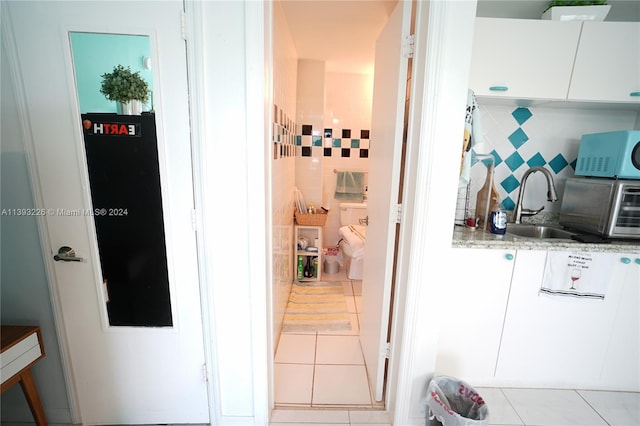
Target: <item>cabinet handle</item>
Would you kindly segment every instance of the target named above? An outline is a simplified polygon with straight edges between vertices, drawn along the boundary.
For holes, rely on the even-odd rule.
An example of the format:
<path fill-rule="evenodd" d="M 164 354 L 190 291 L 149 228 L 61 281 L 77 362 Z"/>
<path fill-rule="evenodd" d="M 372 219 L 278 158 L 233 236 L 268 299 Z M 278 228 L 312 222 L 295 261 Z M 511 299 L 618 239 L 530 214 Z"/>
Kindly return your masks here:
<path fill-rule="evenodd" d="M 513 260 L 514 256 L 514 255 L 510 253 L 506 253 L 508 254 L 505 254 L 505 259 L 507 259 L 509 261 Z"/>
<path fill-rule="evenodd" d="M 626 257 L 623 257 L 620 259 L 622 263 L 627 264 L 631 263 L 631 259 L 630 259 Z"/>
<path fill-rule="evenodd" d="M 637 92 L 632 92 L 628 95 L 630 96 L 635 97 L 640 97 L 640 91 L 635 91 Z"/>
<path fill-rule="evenodd" d="M 635 263 L 640 265 L 640 258 L 636 258 L 635 261 Z"/>
<path fill-rule="evenodd" d="M 489 89 L 491 91 L 508 91 L 508 87 L 506 86 L 490 86 Z"/>

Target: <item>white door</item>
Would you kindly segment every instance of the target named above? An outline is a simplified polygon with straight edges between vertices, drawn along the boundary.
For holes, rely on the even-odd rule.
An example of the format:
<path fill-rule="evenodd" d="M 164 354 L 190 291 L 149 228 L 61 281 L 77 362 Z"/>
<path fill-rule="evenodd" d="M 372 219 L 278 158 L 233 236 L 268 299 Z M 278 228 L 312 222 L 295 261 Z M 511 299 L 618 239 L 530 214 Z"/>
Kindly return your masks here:
<path fill-rule="evenodd" d="M 369 188 L 368 207 L 369 217 L 363 281 L 360 337 L 370 382 L 374 388 L 375 400 L 383 400 L 383 388 L 385 372 L 385 362 L 389 320 L 396 233 L 396 224 L 398 197 L 401 172 L 401 161 L 408 59 L 403 54 L 403 41 L 410 33 L 411 7 L 413 2 L 403 1 L 398 3 L 376 43 L 372 117 L 372 147 L 369 158 L 369 169 L 376 173 L 369 173 Z"/>
<path fill-rule="evenodd" d="M 57 299 L 71 366 L 68 376 L 75 390 L 75 401 L 83 424 L 209 423 L 206 383 L 203 376 L 204 356 L 195 239 L 191 221 L 193 202 L 185 45 L 181 30 L 182 0 L 152 2 L 3 2 L 3 26 L 11 22 L 13 33 L 10 50 L 12 68 L 22 83 L 28 140 L 32 141 L 33 156 L 37 165 L 33 183 L 39 206 L 45 211 L 43 240 L 53 280 L 53 297 Z M 148 36 L 150 42 L 157 138 L 172 325 L 160 327 L 112 326 L 109 321 L 93 217 L 84 214 L 69 216 L 67 212 L 85 211 L 92 208 L 69 36 L 70 31 Z M 53 257 L 61 246 L 71 246 L 85 262 L 54 262 Z"/>

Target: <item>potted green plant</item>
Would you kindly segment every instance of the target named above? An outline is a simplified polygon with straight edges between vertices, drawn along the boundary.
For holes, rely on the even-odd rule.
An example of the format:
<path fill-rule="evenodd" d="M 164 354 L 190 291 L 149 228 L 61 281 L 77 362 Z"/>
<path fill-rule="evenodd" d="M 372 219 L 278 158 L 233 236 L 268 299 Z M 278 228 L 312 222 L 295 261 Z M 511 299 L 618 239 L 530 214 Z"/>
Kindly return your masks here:
<path fill-rule="evenodd" d="M 587 20 L 598 21 L 603 21 L 607 15 L 611 7 L 607 4 L 607 0 L 551 0 L 542 15 L 542 19 L 558 20 L 563 21 L 583 21 Z"/>
<path fill-rule="evenodd" d="M 108 100 L 117 102 L 118 113 L 128 115 L 139 115 L 142 110 L 142 104 L 147 102 L 149 98 L 149 87 L 146 81 L 143 80 L 139 72 L 134 72 L 129 68 L 122 65 L 118 65 L 113 68 L 113 72 L 103 74 L 100 91 Z"/>

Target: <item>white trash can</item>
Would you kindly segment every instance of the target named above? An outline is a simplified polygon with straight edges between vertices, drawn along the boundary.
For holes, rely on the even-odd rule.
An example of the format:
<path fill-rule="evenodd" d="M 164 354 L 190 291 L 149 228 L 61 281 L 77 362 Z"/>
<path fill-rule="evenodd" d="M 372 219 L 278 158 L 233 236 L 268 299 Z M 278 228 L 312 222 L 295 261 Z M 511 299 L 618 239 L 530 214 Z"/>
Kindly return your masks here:
<path fill-rule="evenodd" d="M 324 250 L 323 273 L 328 274 L 334 274 L 340 272 L 340 252 L 339 248 L 335 247 L 329 247 Z"/>
<path fill-rule="evenodd" d="M 452 377 L 442 376 L 436 376 L 429 382 L 427 390 L 426 402 L 428 414 L 429 425 L 457 426 L 485 426 L 489 425 L 489 410 L 484 400 L 470 385 L 463 381 Z"/>

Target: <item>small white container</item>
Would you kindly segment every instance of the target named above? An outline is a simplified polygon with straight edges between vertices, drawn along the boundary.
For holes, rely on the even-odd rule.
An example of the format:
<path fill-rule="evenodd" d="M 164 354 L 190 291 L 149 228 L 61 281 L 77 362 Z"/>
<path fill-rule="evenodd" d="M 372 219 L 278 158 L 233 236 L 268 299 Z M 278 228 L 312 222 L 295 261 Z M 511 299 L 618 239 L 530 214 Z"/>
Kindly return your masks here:
<path fill-rule="evenodd" d="M 545 11 L 542 15 L 541 19 L 545 20 L 566 21 L 604 21 L 609 12 L 611 5 L 590 5 L 586 6 L 555 6 Z"/>
<path fill-rule="evenodd" d="M 328 274 L 334 274 L 339 272 L 340 268 L 340 266 L 337 260 L 333 260 L 325 259 L 324 263 L 323 264 L 323 273 Z"/>

